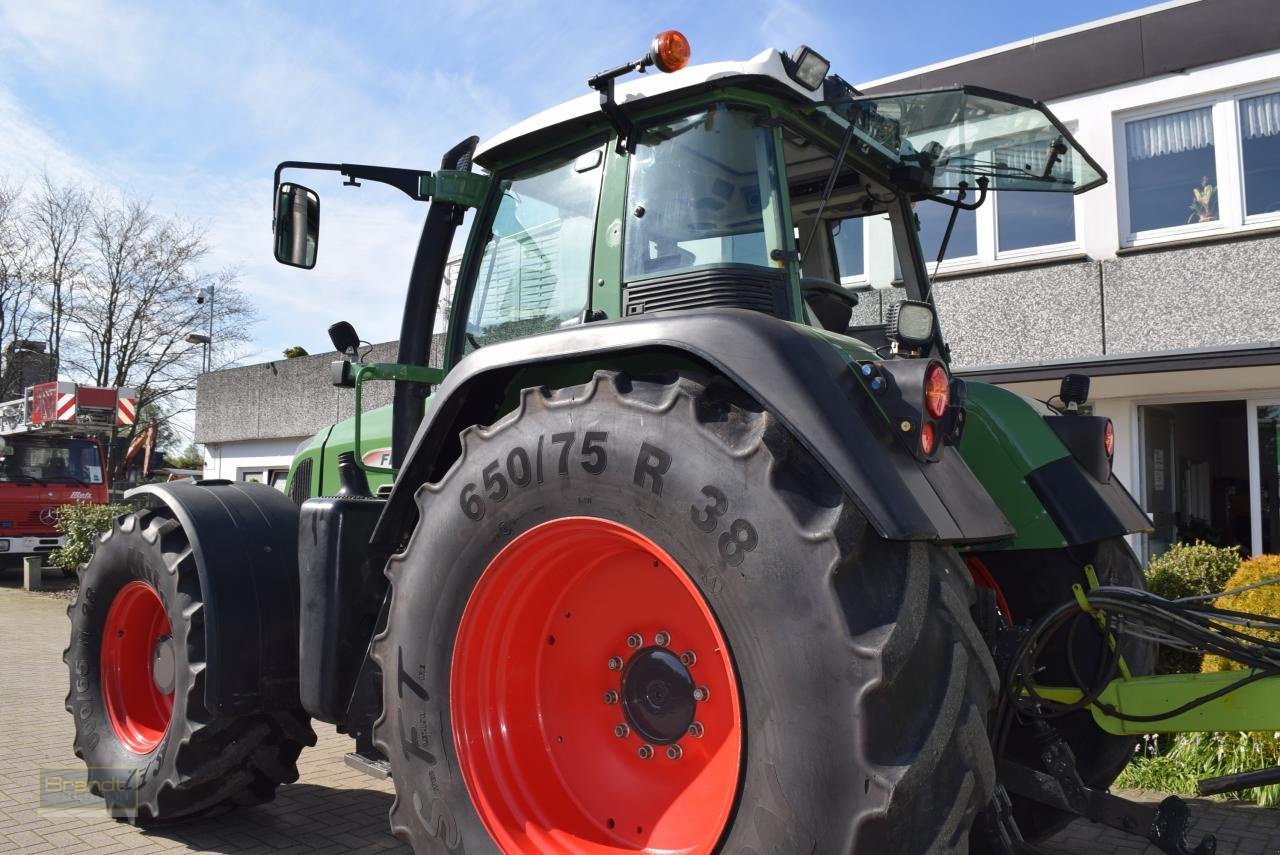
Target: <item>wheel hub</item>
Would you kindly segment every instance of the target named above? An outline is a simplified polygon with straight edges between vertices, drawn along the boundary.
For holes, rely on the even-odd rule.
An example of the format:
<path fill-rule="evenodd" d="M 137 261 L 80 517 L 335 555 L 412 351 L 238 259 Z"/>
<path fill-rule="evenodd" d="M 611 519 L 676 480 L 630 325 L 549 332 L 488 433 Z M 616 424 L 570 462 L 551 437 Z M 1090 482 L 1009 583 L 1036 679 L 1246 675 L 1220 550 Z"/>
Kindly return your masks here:
<path fill-rule="evenodd" d="M 156 688 L 162 695 L 169 695 L 174 691 L 176 670 L 172 636 L 167 634 L 157 639 L 152 654 L 152 678 Z"/>
<path fill-rule="evenodd" d="M 676 742 L 686 734 L 695 717 L 697 703 L 694 698 L 695 682 L 688 668 L 684 666 L 678 656 L 661 647 L 648 647 L 634 653 L 623 671 L 621 694 L 624 714 L 630 726 L 644 739 L 653 743 L 664 745 Z"/>

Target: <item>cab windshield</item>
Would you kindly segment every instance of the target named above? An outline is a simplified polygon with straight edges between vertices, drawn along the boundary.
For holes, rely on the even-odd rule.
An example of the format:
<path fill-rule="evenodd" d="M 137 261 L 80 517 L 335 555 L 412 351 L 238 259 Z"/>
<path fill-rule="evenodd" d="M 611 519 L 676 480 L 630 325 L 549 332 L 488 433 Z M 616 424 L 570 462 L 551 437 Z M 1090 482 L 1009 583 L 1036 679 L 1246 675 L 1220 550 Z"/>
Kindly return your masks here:
<path fill-rule="evenodd" d="M 101 459 L 97 444 L 87 440 L 55 440 L 17 435 L 2 438 L 3 444 L 0 448 L 0 482 L 28 482 L 101 484 L 103 480 Z"/>

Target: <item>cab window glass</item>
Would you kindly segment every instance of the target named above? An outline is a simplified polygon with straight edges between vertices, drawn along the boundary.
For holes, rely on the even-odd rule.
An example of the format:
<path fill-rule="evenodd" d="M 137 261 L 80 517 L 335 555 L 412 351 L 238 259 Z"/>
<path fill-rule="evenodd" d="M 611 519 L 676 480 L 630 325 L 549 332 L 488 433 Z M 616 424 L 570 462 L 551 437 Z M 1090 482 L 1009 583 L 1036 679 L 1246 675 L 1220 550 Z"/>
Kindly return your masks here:
<path fill-rule="evenodd" d="M 770 267 L 767 226 L 776 213 L 777 172 L 770 129 L 761 126 L 754 112 L 719 105 L 692 115 L 650 126 L 641 133 L 635 153 L 630 157 L 624 274 L 626 280 L 670 273 L 699 266 L 732 263 Z"/>
<path fill-rule="evenodd" d="M 602 172 L 602 157 L 589 155 L 601 147 L 578 149 L 502 179 L 502 194 L 482 257 L 466 321 L 466 350 L 551 330 L 581 315 L 588 301 L 595 214 Z"/>

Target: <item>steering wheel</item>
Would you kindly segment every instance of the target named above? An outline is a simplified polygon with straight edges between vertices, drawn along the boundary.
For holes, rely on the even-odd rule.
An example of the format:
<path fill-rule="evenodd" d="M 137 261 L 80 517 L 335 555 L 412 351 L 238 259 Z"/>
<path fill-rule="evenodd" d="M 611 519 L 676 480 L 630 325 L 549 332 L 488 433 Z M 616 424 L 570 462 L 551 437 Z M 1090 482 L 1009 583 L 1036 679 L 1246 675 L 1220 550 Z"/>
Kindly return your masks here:
<path fill-rule="evenodd" d="M 800 284 L 803 298 L 807 307 L 825 330 L 842 333 L 848 330 L 854 307 L 858 305 L 858 295 L 832 281 L 814 277 L 801 277 Z"/>

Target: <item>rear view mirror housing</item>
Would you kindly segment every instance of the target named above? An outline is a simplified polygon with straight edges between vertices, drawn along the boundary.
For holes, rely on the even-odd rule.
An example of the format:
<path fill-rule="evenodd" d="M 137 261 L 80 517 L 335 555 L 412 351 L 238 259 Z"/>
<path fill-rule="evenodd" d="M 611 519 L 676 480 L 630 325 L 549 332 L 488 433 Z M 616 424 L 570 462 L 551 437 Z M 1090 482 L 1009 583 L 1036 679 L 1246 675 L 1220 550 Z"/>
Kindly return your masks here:
<path fill-rule="evenodd" d="M 316 265 L 320 217 L 319 195 L 309 188 L 285 181 L 278 186 L 273 224 L 275 258 L 279 263 L 310 270 Z"/>

